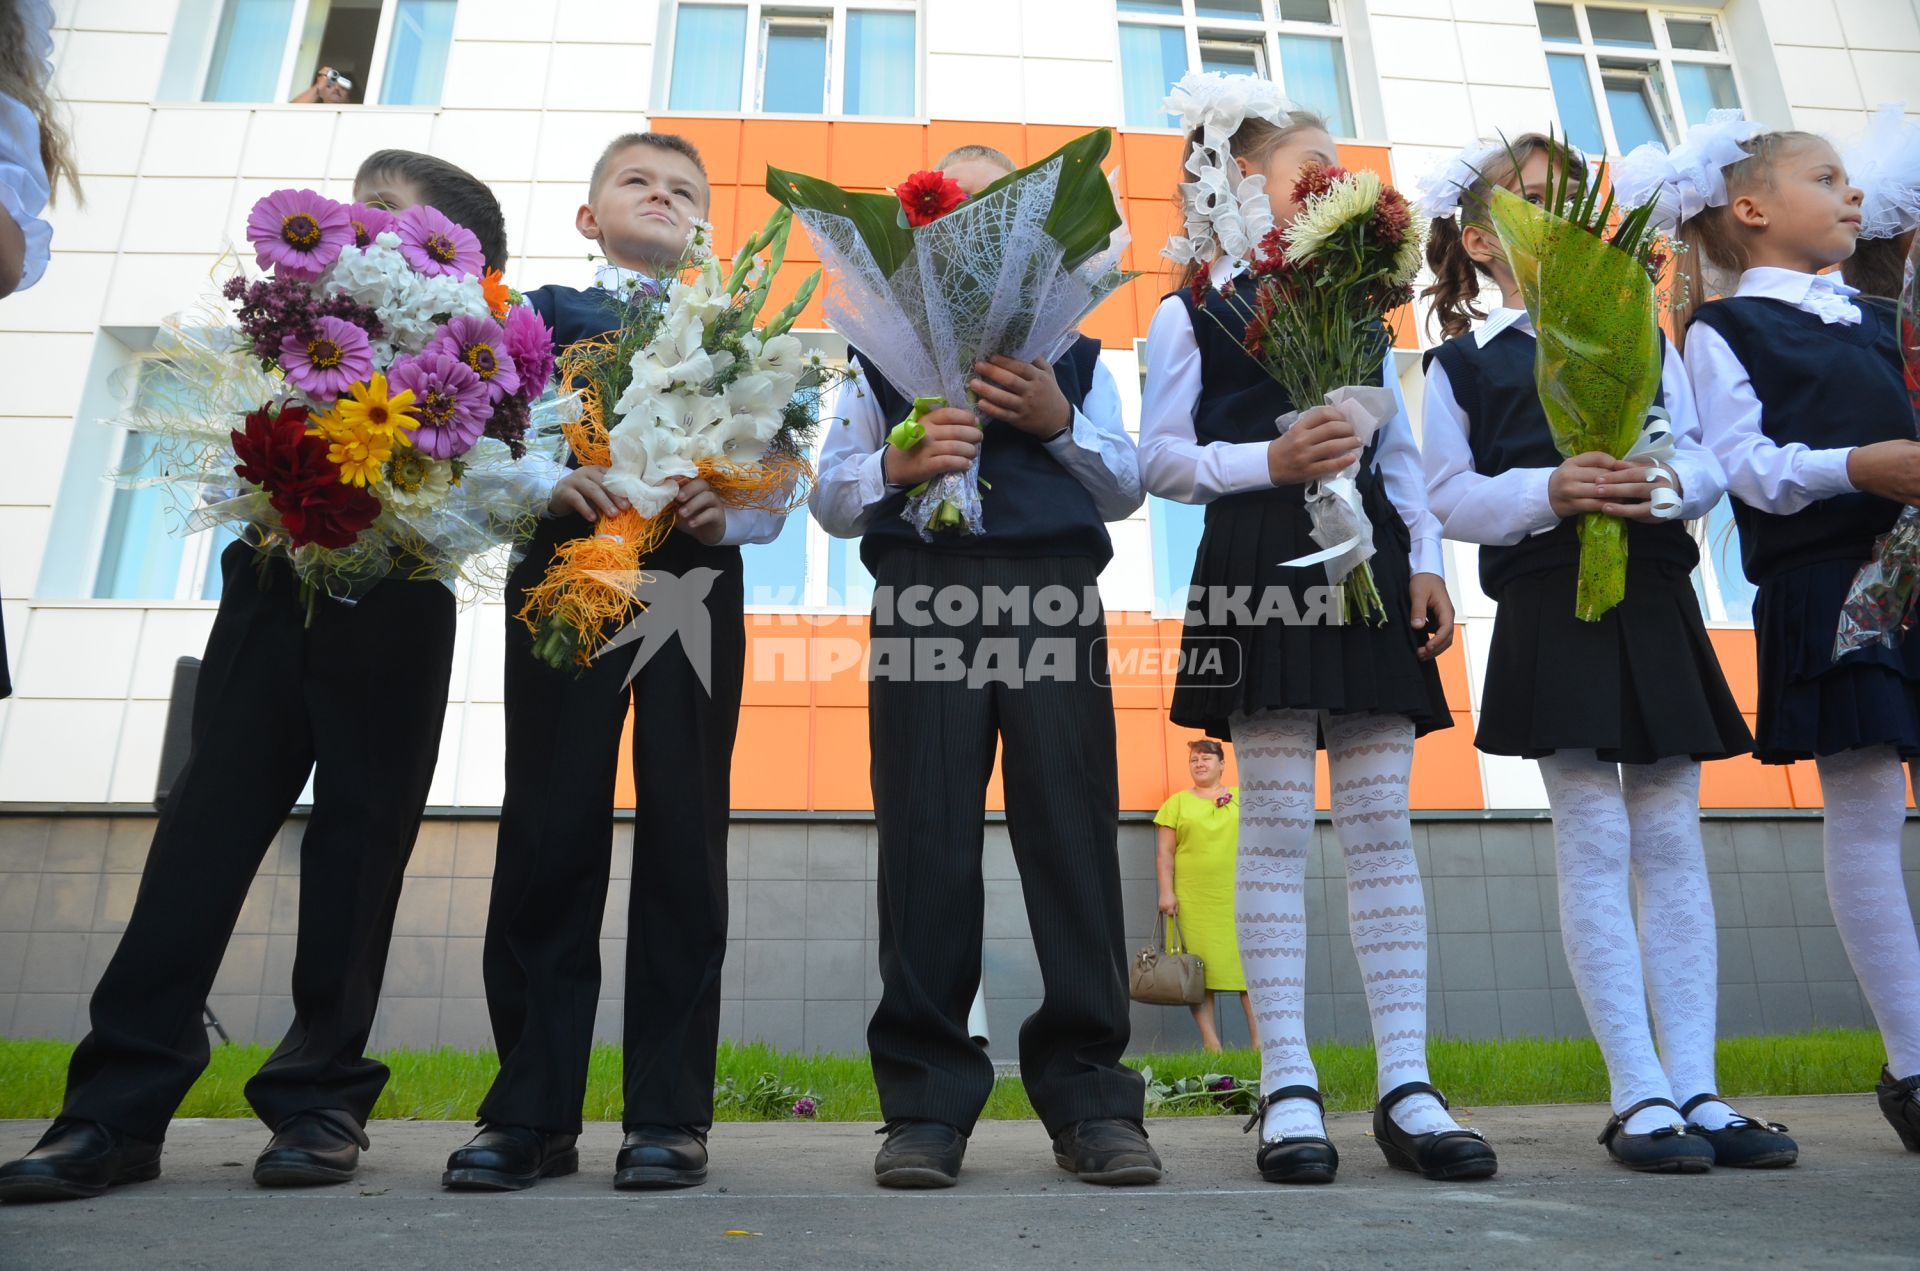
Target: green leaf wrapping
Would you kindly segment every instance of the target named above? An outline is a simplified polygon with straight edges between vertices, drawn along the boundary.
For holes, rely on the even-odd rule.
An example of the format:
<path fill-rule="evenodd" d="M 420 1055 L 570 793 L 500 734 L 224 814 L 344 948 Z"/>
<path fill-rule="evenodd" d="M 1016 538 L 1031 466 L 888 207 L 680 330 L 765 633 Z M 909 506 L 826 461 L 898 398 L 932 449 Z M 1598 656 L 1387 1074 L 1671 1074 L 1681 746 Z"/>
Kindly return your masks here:
<path fill-rule="evenodd" d="M 1495 190 L 1490 215 L 1536 332 L 1535 380 L 1555 446 L 1567 458 L 1594 451 L 1621 458 L 1632 448 L 1658 392 L 1662 369 L 1661 334 L 1656 321 L 1656 298 L 1651 278 L 1635 256 L 1503 188 Z M 1581 514 L 1576 616 L 1595 622 L 1624 597 L 1627 551 L 1625 522 L 1602 512 Z"/>

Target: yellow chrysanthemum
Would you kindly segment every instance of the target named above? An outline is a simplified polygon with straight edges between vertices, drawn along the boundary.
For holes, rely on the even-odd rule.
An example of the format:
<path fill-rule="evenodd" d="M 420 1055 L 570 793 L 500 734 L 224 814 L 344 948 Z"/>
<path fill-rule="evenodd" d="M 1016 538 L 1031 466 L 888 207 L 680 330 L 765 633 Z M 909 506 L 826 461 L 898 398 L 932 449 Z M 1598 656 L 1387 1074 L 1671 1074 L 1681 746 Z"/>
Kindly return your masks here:
<path fill-rule="evenodd" d="M 1322 195 L 1313 199 L 1295 219 L 1286 236 L 1286 260 L 1296 265 L 1313 256 L 1344 226 L 1353 220 L 1364 220 L 1372 215 L 1379 199 L 1382 183 L 1377 173 L 1363 170 L 1347 174 L 1337 181 Z"/>
<path fill-rule="evenodd" d="M 390 394 L 386 374 L 376 372 L 367 383 L 355 383 L 349 387 L 347 395 L 337 400 L 329 416 L 338 418 L 343 425 L 371 436 L 389 437 L 401 445 L 412 445 L 411 438 L 406 434 L 420 426 L 414 415 L 416 395 L 411 389 Z"/>

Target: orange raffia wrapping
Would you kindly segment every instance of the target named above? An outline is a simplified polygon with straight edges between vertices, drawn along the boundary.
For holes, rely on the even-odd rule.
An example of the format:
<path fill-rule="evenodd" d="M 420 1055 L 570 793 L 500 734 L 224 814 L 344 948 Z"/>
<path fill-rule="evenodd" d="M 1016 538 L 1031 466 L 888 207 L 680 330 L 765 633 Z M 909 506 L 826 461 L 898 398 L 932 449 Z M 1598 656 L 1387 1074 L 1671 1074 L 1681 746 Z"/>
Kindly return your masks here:
<path fill-rule="evenodd" d="M 597 522 L 595 534 L 558 545 L 543 581 L 530 589 L 518 617 L 539 641 L 555 618 L 575 633 L 574 662 L 588 668 L 601 646 L 646 606 L 636 593 L 647 580 L 641 568 L 646 557 L 657 551 L 674 528 L 675 516 L 670 508 L 649 518 L 629 509 Z M 711 458 L 697 463 L 698 474 L 730 507 L 785 511 L 803 502 L 813 474 L 805 456 L 776 450 L 754 465 L 741 465 Z M 610 441 L 597 380 L 588 369 L 615 351 L 610 341 L 586 341 L 570 347 L 559 361 L 558 380 L 578 386 L 581 415 L 563 426 L 563 433 L 581 466 L 607 466 L 610 462 Z"/>

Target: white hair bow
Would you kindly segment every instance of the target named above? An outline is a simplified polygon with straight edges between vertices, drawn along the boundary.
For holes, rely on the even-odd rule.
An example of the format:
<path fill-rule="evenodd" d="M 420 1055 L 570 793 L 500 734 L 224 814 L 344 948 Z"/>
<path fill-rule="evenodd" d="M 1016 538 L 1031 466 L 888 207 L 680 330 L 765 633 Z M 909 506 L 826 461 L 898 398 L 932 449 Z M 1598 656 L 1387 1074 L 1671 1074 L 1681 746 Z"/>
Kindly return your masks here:
<path fill-rule="evenodd" d="M 1669 152 L 1654 143 L 1644 143 L 1613 166 L 1614 193 L 1624 207 L 1635 208 L 1653 201 L 1655 223 L 1669 231 L 1711 207 L 1723 206 L 1729 201 L 1724 169 L 1750 156 L 1743 144 L 1762 131 L 1761 125 L 1746 119 L 1742 110 L 1711 110 L 1705 122 L 1691 127 L 1684 142 Z"/>
<path fill-rule="evenodd" d="M 1283 128 L 1297 107 L 1273 82 L 1246 75 L 1229 75 L 1218 72 L 1189 72 L 1174 85 L 1162 108 L 1179 117 L 1182 130 L 1202 134 L 1193 142 L 1184 166 L 1195 180 L 1180 186 L 1186 233 L 1172 237 L 1161 253 L 1180 264 L 1204 263 L 1218 256 L 1223 263 L 1247 260 L 1273 224 L 1270 200 L 1265 191 L 1265 175 L 1240 176 L 1231 153 L 1230 140 L 1247 118 L 1260 118 Z"/>
<path fill-rule="evenodd" d="M 1844 157 L 1849 182 L 1863 191 L 1861 237 L 1868 239 L 1892 238 L 1920 225 L 1920 126 L 1907 121 L 1903 103 L 1888 103 L 1877 109 L 1865 134 L 1846 150 Z"/>
<path fill-rule="evenodd" d="M 1459 209 L 1463 194 L 1479 180 L 1486 164 L 1504 151 L 1505 143 L 1476 141 L 1461 150 L 1449 161 L 1429 174 L 1419 182 L 1414 207 L 1429 220 L 1438 220 L 1450 217 Z"/>

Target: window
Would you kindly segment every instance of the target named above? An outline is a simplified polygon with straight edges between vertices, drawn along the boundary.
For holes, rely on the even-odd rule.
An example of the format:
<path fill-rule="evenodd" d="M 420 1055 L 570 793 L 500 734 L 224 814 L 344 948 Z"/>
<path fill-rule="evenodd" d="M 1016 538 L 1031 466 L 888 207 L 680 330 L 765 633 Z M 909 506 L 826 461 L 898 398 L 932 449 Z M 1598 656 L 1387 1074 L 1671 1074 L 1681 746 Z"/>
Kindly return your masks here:
<path fill-rule="evenodd" d="M 1694 571 L 1693 582 L 1705 616 L 1712 621 L 1750 624 L 1757 589 L 1746 577 L 1742 563 L 1740 545 L 1729 496 L 1723 496 L 1709 512 L 1705 520 L 1700 566 Z"/>
<path fill-rule="evenodd" d="M 918 0 L 837 0 L 813 3 L 716 3 L 711 0 L 680 0 L 673 17 L 668 110 L 908 117 L 918 115 Z"/>
<path fill-rule="evenodd" d="M 351 83 L 347 103 L 377 102 L 387 105 L 435 105 L 440 100 L 457 0 L 181 0 L 161 78 L 161 99 L 233 102 L 286 102 L 311 86 L 320 67 L 331 67 Z"/>
<path fill-rule="evenodd" d="M 1274 79 L 1291 99 L 1325 116 L 1337 137 L 1355 135 L 1345 44 L 1336 0 L 1117 0 L 1124 122 L 1131 127 L 1170 127 L 1176 124 L 1160 107 L 1172 84 L 1192 68 L 1231 74 L 1250 74 Z"/>
<path fill-rule="evenodd" d="M 1731 60 L 1715 18 L 1710 15 L 1609 7 L 1591 4 L 1541 2 L 1534 5 L 1563 132 L 1574 144 L 1593 154 L 1623 154 L 1648 141 L 1671 147 L 1682 138 L 1688 125 L 1705 121 L 1708 111 L 1741 105 Z"/>
<path fill-rule="evenodd" d="M 1148 515 L 1151 538 L 1155 615 L 1163 617 L 1179 616 L 1185 613 L 1187 592 L 1191 584 L 1199 544 L 1204 530 L 1205 507 L 1148 496 Z"/>

